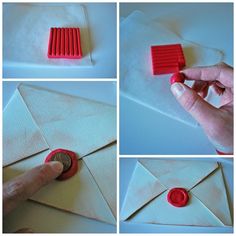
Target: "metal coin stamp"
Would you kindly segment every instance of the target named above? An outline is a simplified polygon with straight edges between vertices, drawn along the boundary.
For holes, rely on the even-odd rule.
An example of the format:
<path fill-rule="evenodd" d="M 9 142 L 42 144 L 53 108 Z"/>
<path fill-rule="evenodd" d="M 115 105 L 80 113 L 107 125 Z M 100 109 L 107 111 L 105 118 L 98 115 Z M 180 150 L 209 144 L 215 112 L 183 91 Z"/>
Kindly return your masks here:
<path fill-rule="evenodd" d="M 72 163 L 71 160 L 70 156 L 68 154 L 61 152 L 57 152 L 59 153 L 55 153 L 51 158 L 51 161 L 57 161 L 62 163 L 63 165 L 63 172 L 67 171 L 71 166 Z"/>

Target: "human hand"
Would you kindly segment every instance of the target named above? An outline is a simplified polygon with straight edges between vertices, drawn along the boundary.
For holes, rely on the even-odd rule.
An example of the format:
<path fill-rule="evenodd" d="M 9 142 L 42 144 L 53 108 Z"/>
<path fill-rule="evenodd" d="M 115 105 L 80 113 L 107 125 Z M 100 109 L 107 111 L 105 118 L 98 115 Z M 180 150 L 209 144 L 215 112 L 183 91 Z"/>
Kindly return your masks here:
<path fill-rule="evenodd" d="M 26 200 L 38 191 L 45 185 L 49 184 L 50 182 L 61 174 L 63 170 L 63 166 L 60 162 L 54 161 L 36 167 L 13 179 L 3 184 L 3 214 L 6 215 L 18 206 L 22 201 Z"/>
<path fill-rule="evenodd" d="M 197 120 L 204 130 L 205 133 L 218 152 L 229 154 L 233 154 L 233 68 L 223 63 L 208 67 L 199 67 L 186 69 L 181 72 L 185 74 L 186 80 L 194 80 L 195 82 L 191 88 L 184 84 L 180 83 L 175 83 L 171 85 L 171 90 L 177 100 L 184 108 L 187 111 Z M 212 86 L 215 93 L 221 96 L 220 108 L 214 107 L 203 99 L 207 96 L 210 85 Z"/>

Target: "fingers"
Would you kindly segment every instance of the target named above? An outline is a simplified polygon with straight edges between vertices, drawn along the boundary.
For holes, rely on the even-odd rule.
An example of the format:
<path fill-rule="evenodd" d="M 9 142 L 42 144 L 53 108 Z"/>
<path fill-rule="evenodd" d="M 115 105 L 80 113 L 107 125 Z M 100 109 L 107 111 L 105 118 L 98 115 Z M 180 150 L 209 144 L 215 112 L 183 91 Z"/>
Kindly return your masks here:
<path fill-rule="evenodd" d="M 213 90 L 216 94 L 220 96 L 221 95 L 224 93 L 225 89 L 218 86 L 217 84 L 213 83 L 212 86 Z"/>
<path fill-rule="evenodd" d="M 204 81 L 196 80 L 198 81 L 195 81 L 192 87 L 192 89 L 196 92 L 203 98 L 205 98 L 207 96 L 209 88 L 209 83 Z"/>
<path fill-rule="evenodd" d="M 182 71 L 189 81 L 190 80 L 194 80 L 213 81 L 219 81 L 222 85 L 226 87 L 231 88 L 233 87 L 233 68 L 223 63 L 221 63 L 221 64 L 208 67 L 203 67 L 189 68 Z"/>
<path fill-rule="evenodd" d="M 214 120 L 215 117 L 218 110 L 210 104 L 208 103 L 200 96 L 193 90 L 191 89 L 187 86 L 181 83 L 175 83 L 171 86 L 171 90 L 174 95 L 178 101 L 184 108 L 187 111 L 204 127 L 208 125 L 210 120 Z"/>
<path fill-rule="evenodd" d="M 201 91 L 203 87 L 205 87 L 206 82 L 205 81 L 197 80 L 195 81 L 194 82 L 194 83 L 192 87 L 192 89 L 196 91 L 197 93 Z"/>
<path fill-rule="evenodd" d="M 3 207 L 4 215 L 8 213 L 18 205 L 22 201 L 26 200 L 43 187 L 61 174 L 63 170 L 63 165 L 59 162 L 49 162 L 49 163 L 36 167 L 28 171 L 3 185 Z"/>

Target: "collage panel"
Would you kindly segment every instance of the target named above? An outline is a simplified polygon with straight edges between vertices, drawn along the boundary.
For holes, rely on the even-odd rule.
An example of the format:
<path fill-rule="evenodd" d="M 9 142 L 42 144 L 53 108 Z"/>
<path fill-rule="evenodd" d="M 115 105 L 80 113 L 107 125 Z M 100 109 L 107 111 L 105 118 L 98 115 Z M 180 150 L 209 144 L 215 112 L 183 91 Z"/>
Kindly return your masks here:
<path fill-rule="evenodd" d="M 233 158 L 166 158 L 120 158 L 120 233 L 233 233 L 233 201 L 234 197 L 233 178 Z"/>
<path fill-rule="evenodd" d="M 120 3 L 120 155 L 202 155 L 233 154 L 233 12 L 233 3 Z"/>
<path fill-rule="evenodd" d="M 50 233 L 116 233 L 116 183 L 117 179 L 116 168 L 117 159 L 116 144 L 116 82 L 58 82 L 16 82 L 4 81 L 3 86 L 3 183 L 3 211 L 4 215 L 3 222 L 3 233 L 19 232 Z"/>
<path fill-rule="evenodd" d="M 116 78 L 117 55 L 116 12 L 116 2 L 112 3 L 85 3 L 73 2 L 75 3 L 52 2 L 38 3 L 28 2 L 24 3 L 3 3 L 3 62 L 2 66 L 3 72 L 3 78 L 53 78 L 57 79 L 62 78 Z"/>

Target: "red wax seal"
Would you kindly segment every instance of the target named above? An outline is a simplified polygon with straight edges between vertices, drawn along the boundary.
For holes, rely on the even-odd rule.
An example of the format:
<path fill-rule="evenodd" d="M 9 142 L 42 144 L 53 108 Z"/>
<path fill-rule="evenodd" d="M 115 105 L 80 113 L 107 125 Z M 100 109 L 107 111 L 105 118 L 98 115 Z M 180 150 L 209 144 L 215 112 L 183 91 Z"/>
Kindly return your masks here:
<path fill-rule="evenodd" d="M 182 188 L 174 188 L 170 190 L 167 196 L 167 199 L 170 204 L 176 207 L 182 207 L 186 205 L 187 205 L 189 198 L 188 191 L 187 193 L 186 189 Z"/>
<path fill-rule="evenodd" d="M 78 162 L 76 153 L 73 152 L 68 150 L 62 149 L 57 149 L 53 151 L 46 157 L 45 162 L 46 163 L 52 161 L 58 161 L 62 163 L 63 165 L 63 171 L 61 175 L 57 177 L 57 180 L 65 180 L 75 175 L 78 169 Z"/>
<path fill-rule="evenodd" d="M 171 76 L 170 81 L 171 85 L 172 84 L 176 82 L 183 83 L 184 83 L 185 79 L 185 75 L 182 73 L 175 73 Z"/>

